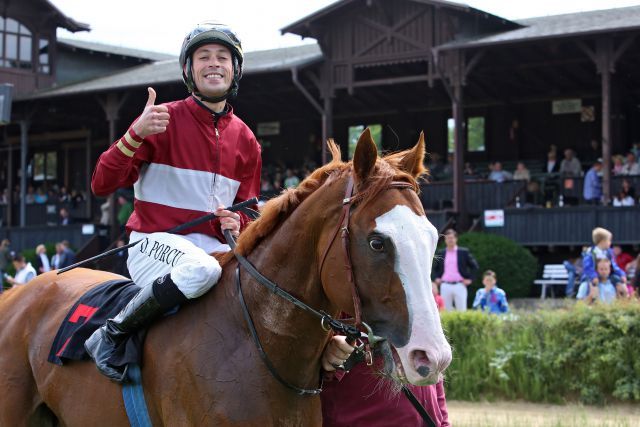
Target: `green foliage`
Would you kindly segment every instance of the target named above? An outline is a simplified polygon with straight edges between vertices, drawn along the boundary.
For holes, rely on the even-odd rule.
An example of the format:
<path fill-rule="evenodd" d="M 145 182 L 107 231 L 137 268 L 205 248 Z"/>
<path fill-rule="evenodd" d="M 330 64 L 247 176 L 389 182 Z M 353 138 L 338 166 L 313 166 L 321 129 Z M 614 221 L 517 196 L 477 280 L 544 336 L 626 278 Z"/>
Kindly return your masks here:
<path fill-rule="evenodd" d="M 531 284 L 535 280 L 537 271 L 537 260 L 529 251 L 508 238 L 488 233 L 473 232 L 460 235 L 458 242 L 459 246 L 468 247 L 480 266 L 478 275 L 469 289 L 470 299 L 474 296 L 477 289 L 482 286 L 482 273 L 489 269 L 496 272 L 498 286 L 506 292 L 508 298 L 528 297 L 531 291 Z"/>
<path fill-rule="evenodd" d="M 570 309 L 511 314 L 506 316 L 494 316 L 474 311 L 442 313 L 443 326 L 453 348 L 453 360 L 447 372 L 447 395 L 449 399 L 476 400 L 516 399 L 537 402 L 559 403 L 576 400 L 588 404 L 603 404 L 613 401 L 640 402 L 640 358 L 636 357 L 640 342 L 640 304 L 623 302 L 608 306 L 586 306 L 580 303 Z"/>

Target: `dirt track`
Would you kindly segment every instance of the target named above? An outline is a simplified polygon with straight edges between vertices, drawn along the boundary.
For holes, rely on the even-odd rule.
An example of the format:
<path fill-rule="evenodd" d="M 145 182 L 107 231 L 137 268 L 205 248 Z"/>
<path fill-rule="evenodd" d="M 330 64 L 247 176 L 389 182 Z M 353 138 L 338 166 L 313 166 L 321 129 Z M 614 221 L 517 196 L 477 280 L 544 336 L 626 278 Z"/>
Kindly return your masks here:
<path fill-rule="evenodd" d="M 477 403 L 457 401 L 449 401 L 448 405 L 450 420 L 453 427 L 615 427 L 629 427 L 640 426 L 640 405 L 619 405 L 603 407 L 588 407 L 576 405 L 569 405 L 565 406 L 541 404 L 504 402 L 486 403 Z"/>

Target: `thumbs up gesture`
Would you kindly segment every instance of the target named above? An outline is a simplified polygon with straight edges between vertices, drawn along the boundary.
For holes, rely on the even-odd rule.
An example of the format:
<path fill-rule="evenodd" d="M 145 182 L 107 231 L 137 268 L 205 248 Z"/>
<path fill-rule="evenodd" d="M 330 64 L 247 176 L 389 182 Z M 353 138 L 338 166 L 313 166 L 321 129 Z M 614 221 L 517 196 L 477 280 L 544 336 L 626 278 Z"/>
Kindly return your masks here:
<path fill-rule="evenodd" d="M 156 93 L 153 88 L 149 87 L 148 90 L 148 100 L 142 113 L 132 127 L 135 133 L 142 138 L 155 134 L 165 132 L 168 125 L 170 117 L 168 109 L 165 105 L 155 105 Z"/>

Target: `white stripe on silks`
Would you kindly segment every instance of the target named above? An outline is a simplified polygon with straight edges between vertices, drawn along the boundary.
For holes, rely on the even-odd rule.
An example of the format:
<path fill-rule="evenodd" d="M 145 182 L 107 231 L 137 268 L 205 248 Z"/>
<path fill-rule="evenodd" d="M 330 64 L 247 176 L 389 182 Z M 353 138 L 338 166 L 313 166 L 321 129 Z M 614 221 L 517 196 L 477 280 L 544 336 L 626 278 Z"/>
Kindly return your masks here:
<path fill-rule="evenodd" d="M 134 191 L 136 199 L 147 202 L 155 203 L 172 207 L 212 213 L 218 206 L 229 206 L 233 203 L 241 182 L 210 172 L 179 168 L 163 164 L 151 163 L 143 166 L 138 180 L 134 185 Z"/>

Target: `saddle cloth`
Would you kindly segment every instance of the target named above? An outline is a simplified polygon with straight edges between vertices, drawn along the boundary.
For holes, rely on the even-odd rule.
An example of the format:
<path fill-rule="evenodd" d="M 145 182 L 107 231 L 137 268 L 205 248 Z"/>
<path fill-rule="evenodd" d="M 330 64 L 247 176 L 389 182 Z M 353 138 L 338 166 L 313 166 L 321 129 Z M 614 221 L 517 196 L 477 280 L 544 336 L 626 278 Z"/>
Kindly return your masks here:
<path fill-rule="evenodd" d="M 69 360 L 82 360 L 90 358 L 84 348 L 84 343 L 94 331 L 104 324 L 107 319 L 115 317 L 141 288 L 129 280 L 112 280 L 103 283 L 93 288 L 80 297 L 70 310 L 58 330 L 48 357 L 48 361 L 61 366 Z M 137 334 L 133 334 L 119 346 L 109 361 L 113 366 L 124 366 L 129 363 L 141 364 L 142 346 L 147 329 L 143 328 Z"/>

